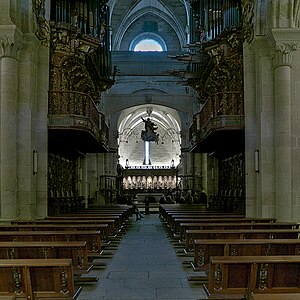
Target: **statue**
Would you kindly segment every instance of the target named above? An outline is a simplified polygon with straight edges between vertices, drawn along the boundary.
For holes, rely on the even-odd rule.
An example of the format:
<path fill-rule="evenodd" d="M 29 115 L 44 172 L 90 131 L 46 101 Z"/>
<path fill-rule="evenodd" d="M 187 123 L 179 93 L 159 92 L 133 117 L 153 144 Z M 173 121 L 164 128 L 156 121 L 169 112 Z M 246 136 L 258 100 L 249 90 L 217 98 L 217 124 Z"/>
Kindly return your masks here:
<path fill-rule="evenodd" d="M 146 120 L 142 117 L 141 117 L 143 121 L 145 124 L 145 130 L 142 130 L 141 137 L 142 140 L 147 141 L 155 141 L 157 144 L 159 139 L 159 134 L 154 131 L 158 129 L 158 128 L 155 124 L 155 123 L 151 121 L 149 117 Z"/>

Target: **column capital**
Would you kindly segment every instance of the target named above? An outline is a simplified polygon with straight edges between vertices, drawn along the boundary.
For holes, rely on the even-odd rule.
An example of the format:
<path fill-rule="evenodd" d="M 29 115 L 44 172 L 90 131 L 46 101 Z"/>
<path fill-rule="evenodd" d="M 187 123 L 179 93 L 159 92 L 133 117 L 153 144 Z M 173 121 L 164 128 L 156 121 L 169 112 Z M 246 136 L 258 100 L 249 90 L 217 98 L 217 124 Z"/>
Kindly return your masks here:
<path fill-rule="evenodd" d="M 287 66 L 292 67 L 293 63 L 293 55 L 295 50 L 296 52 L 298 45 L 298 39 L 300 33 L 300 29 L 296 28 L 275 28 L 270 31 L 267 38 L 270 46 L 270 48 L 273 53 L 273 63 L 274 69 L 281 66 Z"/>
<path fill-rule="evenodd" d="M 298 46 L 297 42 L 275 42 L 274 49 L 273 63 L 275 68 L 282 66 L 287 66 L 292 67 L 294 50 L 295 51 L 296 51 Z"/>
<path fill-rule="evenodd" d="M 15 36 L 11 34 L 1 33 L 0 34 L 0 57 L 6 56 L 7 57 L 17 58 L 17 55 L 21 45 L 21 42 L 17 40 L 16 40 Z"/>

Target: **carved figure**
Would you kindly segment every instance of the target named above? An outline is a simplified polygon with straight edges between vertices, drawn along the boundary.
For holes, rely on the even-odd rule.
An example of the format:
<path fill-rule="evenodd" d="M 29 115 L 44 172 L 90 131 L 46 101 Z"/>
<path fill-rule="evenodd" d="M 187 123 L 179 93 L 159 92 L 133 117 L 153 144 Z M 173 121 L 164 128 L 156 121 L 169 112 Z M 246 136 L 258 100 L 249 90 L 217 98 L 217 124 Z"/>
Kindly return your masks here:
<path fill-rule="evenodd" d="M 145 124 L 145 130 L 142 130 L 141 137 L 142 140 L 147 141 L 155 141 L 158 143 L 159 138 L 159 134 L 154 131 L 158 129 L 158 128 L 155 123 L 150 120 L 150 118 L 144 119 L 142 116 L 142 119 Z"/>

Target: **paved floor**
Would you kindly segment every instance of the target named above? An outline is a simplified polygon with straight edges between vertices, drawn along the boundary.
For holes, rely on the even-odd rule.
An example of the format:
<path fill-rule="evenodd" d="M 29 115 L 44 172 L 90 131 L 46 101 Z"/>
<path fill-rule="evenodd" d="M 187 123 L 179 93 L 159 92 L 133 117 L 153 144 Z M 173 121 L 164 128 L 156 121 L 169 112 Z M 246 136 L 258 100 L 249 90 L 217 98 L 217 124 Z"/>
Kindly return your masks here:
<path fill-rule="evenodd" d="M 85 285 L 77 300 L 95 300 L 99 299 L 120 300 L 131 300 L 156 299 L 173 300 L 177 299 L 186 300 L 207 299 L 200 283 L 192 283 L 187 280 L 187 276 L 192 272 L 191 269 L 184 267 L 181 262 L 181 258 L 177 256 L 175 250 L 169 240 L 161 222 L 157 214 L 152 214 L 139 221 L 132 221 L 133 225 L 126 233 L 123 237 L 113 257 L 109 260 L 105 270 L 92 270 L 91 274 L 100 276 L 98 283 L 90 284 Z"/>

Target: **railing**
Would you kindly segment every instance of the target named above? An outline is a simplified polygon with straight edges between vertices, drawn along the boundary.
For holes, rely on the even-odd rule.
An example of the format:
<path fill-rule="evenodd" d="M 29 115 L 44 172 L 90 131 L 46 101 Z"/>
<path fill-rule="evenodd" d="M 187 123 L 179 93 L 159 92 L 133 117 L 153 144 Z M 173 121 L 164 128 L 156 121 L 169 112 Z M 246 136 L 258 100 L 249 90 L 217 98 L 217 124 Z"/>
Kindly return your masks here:
<path fill-rule="evenodd" d="M 49 115 L 74 115 L 83 116 L 91 119 L 95 125 L 99 128 L 100 122 L 99 113 L 91 96 L 85 93 L 74 91 L 49 91 Z"/>
<path fill-rule="evenodd" d="M 109 129 L 105 121 L 105 116 L 100 112 L 98 110 L 91 96 L 85 93 L 76 91 L 49 91 L 49 106 L 48 110 L 50 115 L 71 116 L 69 115 L 84 117 L 89 119 L 94 125 L 97 129 L 102 131 L 106 133 L 106 138 L 108 138 Z"/>
<path fill-rule="evenodd" d="M 191 141 L 195 136 L 201 132 L 205 132 L 210 129 L 216 129 L 220 126 L 229 128 L 235 126 L 239 126 L 239 127 L 243 125 L 244 108 L 243 101 L 243 97 L 241 92 L 227 92 L 225 93 L 217 93 L 209 97 L 203 106 L 201 111 L 195 115 L 192 123 L 189 129 L 189 140 Z"/>
<path fill-rule="evenodd" d="M 200 113 L 200 126 L 203 127 L 211 120 L 209 119 L 219 116 L 244 116 L 244 110 L 242 93 L 238 92 L 227 92 L 225 93 L 217 93 L 213 95 L 207 100 L 202 109 Z"/>

